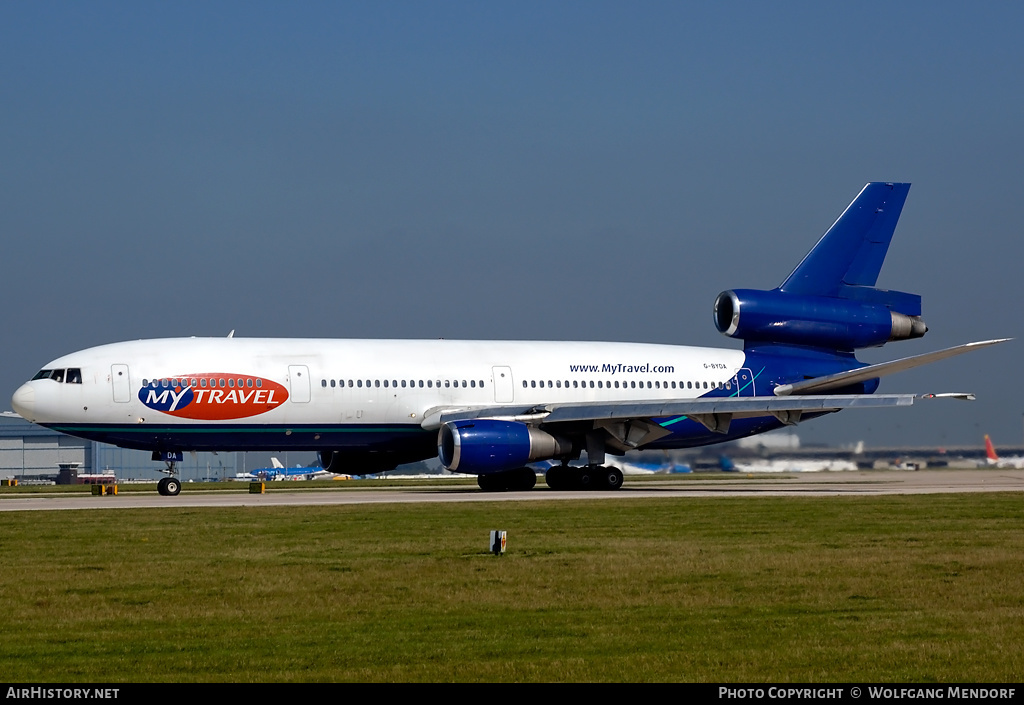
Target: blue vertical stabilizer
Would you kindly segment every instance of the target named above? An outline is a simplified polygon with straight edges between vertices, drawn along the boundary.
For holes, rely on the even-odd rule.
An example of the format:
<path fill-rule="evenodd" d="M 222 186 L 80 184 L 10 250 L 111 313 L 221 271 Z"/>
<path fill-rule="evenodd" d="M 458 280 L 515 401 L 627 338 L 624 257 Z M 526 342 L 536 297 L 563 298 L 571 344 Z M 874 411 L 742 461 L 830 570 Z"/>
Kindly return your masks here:
<path fill-rule="evenodd" d="M 860 193 L 779 288 L 784 292 L 794 294 L 842 297 L 844 287 L 874 287 L 910 188 L 910 183 L 868 183 Z"/>

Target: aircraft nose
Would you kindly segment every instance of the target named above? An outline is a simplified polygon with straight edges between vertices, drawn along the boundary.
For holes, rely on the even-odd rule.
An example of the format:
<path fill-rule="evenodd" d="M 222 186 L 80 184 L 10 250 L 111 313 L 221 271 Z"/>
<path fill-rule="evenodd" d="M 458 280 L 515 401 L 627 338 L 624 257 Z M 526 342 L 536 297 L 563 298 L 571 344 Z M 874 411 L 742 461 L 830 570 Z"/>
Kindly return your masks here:
<path fill-rule="evenodd" d="M 13 409 L 22 417 L 31 420 L 35 410 L 35 388 L 31 385 L 27 383 L 21 386 L 14 394 L 11 401 Z"/>

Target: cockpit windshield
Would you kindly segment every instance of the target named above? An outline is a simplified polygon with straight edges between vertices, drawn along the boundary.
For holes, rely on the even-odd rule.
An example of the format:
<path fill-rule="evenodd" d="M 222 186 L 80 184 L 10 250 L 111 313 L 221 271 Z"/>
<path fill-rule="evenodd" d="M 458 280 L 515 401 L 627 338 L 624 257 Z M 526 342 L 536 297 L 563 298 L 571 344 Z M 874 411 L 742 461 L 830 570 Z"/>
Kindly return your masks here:
<path fill-rule="evenodd" d="M 39 371 L 31 380 L 51 379 L 59 383 L 82 384 L 82 376 L 80 368 L 68 368 L 66 369 L 44 369 Z"/>

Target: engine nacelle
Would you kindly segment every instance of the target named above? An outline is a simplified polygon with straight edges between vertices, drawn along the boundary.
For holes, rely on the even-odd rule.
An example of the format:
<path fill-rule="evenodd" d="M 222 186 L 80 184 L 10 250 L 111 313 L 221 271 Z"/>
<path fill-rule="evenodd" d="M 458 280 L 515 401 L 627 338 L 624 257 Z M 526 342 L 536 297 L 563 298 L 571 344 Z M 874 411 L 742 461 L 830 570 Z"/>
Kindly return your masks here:
<path fill-rule="evenodd" d="M 439 429 L 438 452 L 441 463 L 448 471 L 472 474 L 489 474 L 518 468 L 528 463 L 571 454 L 572 442 L 519 422 L 487 419 L 448 422 Z"/>
<path fill-rule="evenodd" d="M 841 350 L 852 350 L 883 345 L 890 341 L 922 337 L 928 328 L 919 316 L 909 316 L 892 310 L 885 305 L 838 298 L 790 294 L 782 291 L 732 290 L 721 293 L 716 299 L 714 309 L 715 324 L 719 331 L 728 336 L 745 340 L 795 344 Z"/>

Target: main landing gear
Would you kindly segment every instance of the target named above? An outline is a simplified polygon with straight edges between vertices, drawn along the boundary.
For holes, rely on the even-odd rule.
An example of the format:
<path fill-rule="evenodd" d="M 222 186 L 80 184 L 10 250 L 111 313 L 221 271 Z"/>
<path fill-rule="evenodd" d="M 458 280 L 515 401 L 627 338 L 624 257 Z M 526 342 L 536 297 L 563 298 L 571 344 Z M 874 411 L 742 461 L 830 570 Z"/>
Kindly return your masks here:
<path fill-rule="evenodd" d="M 562 465 L 550 468 L 545 475 L 546 482 L 551 489 L 558 490 L 616 490 L 622 487 L 623 481 L 623 473 L 617 467 L 611 466 L 590 465 L 581 467 Z"/>
<path fill-rule="evenodd" d="M 166 473 L 169 476 L 159 481 L 157 489 L 160 496 L 177 496 L 181 490 L 181 482 L 176 476 L 177 472 L 176 463 L 183 459 L 183 454 L 180 452 L 174 453 L 154 452 L 152 456 L 152 460 L 162 460 L 166 463 L 166 468 L 159 471 Z"/>

